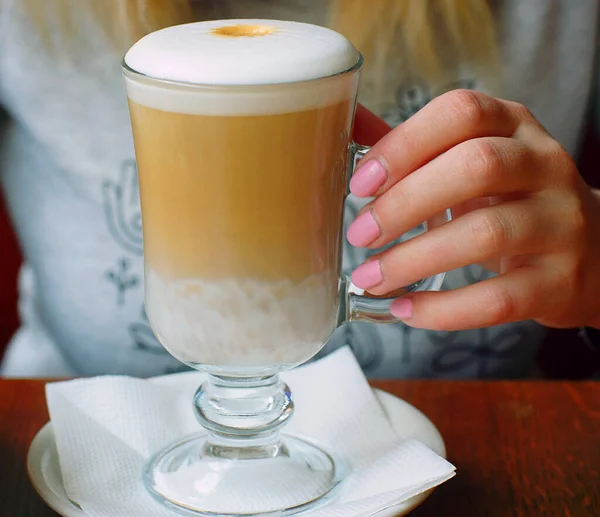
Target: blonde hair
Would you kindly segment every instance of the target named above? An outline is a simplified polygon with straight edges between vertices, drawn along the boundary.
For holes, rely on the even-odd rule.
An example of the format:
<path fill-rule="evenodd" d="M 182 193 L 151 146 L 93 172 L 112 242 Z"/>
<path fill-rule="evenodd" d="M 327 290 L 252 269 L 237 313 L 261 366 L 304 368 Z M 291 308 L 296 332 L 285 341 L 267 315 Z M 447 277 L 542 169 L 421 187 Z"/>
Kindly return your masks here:
<path fill-rule="evenodd" d="M 193 20 L 191 4 L 189 0 L 20 0 L 32 24 L 41 35 L 44 43 L 48 50 L 57 54 L 63 44 L 69 45 L 78 37 L 82 36 L 78 17 L 83 9 L 95 19 L 111 42 L 121 52 L 144 35 L 157 29 Z"/>
<path fill-rule="evenodd" d="M 365 84 L 376 89 L 380 98 L 389 94 L 385 89 L 387 70 L 401 68 L 404 76 L 436 83 L 450 77 L 455 77 L 458 68 L 466 65 L 479 75 L 491 75 L 497 66 L 496 37 L 493 16 L 487 0 L 331 0 L 329 25 L 350 39 L 366 57 Z M 76 0 L 78 8 L 85 4 L 120 51 L 147 33 L 167 26 L 204 18 L 203 6 L 210 6 L 211 0 Z M 71 40 L 77 31 L 73 0 L 21 0 L 51 48 L 57 37 L 65 41 Z M 49 30 L 49 20 L 53 20 L 58 29 Z"/>
<path fill-rule="evenodd" d="M 332 0 L 330 26 L 345 35 L 364 54 L 367 65 L 367 79 L 380 86 L 385 83 L 386 70 L 401 67 L 405 76 L 435 83 L 456 77 L 461 68 L 468 68 L 477 76 L 493 76 L 498 66 L 498 58 L 495 26 L 492 12 L 487 0 Z"/>

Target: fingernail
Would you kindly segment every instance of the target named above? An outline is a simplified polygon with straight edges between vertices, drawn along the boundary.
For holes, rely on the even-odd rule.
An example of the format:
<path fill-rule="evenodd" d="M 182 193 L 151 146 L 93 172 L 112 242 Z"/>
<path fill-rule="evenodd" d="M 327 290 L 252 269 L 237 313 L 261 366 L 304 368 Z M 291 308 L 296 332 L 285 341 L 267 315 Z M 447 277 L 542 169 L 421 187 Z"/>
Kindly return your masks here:
<path fill-rule="evenodd" d="M 390 313 L 394 316 L 402 320 L 411 318 L 413 313 L 413 302 L 409 299 L 404 298 L 400 298 L 393 301 L 390 306 Z"/>
<path fill-rule="evenodd" d="M 351 193 L 359 197 L 368 197 L 374 195 L 381 187 L 385 182 L 387 177 L 387 173 L 380 161 L 372 159 L 360 166 L 353 175 L 350 181 L 350 189 Z"/>
<path fill-rule="evenodd" d="M 362 247 L 366 246 L 375 240 L 380 234 L 380 230 L 378 225 L 370 211 L 367 211 L 359 216 L 350 226 L 347 231 L 347 239 L 351 245 L 358 247 Z"/>
<path fill-rule="evenodd" d="M 381 269 L 381 265 L 379 260 L 371 260 L 364 263 L 354 270 L 351 277 L 353 283 L 358 287 L 362 289 L 368 289 L 380 284 L 383 280 L 383 275 Z"/>

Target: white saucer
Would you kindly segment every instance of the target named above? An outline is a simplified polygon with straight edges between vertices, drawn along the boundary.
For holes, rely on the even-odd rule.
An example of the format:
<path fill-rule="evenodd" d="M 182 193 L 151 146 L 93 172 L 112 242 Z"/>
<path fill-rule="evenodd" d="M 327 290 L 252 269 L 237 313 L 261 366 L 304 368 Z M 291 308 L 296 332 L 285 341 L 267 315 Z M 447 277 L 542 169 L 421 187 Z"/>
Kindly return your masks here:
<path fill-rule="evenodd" d="M 51 508 L 63 517 L 86 517 L 85 513 L 69 499 L 64 489 L 51 422 L 48 422 L 37 434 L 32 442 L 28 453 L 27 466 L 31 482 L 38 493 Z M 428 418 L 413 406 L 402 400 L 388 393 L 375 389 L 374 391 L 398 437 L 402 439 L 416 438 L 439 455 L 445 458 L 446 454 L 444 442 L 438 430 Z M 392 508 L 379 512 L 376 517 L 397 517 L 405 515 L 425 500 L 431 492 L 431 490 L 412 498 Z"/>

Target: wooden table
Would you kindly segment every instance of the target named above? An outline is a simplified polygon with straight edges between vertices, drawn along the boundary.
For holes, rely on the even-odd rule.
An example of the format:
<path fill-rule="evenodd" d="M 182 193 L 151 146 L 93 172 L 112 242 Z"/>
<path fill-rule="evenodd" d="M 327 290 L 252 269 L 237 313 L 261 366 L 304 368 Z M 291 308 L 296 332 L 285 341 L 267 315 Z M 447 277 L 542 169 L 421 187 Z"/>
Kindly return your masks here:
<path fill-rule="evenodd" d="M 457 476 L 434 492 L 433 496 L 412 514 L 416 517 L 450 516 L 471 517 L 539 516 L 584 517 L 600 516 L 600 383 L 495 382 L 399 381 L 377 381 L 374 385 L 403 398 L 425 412 L 439 428 L 446 442 L 449 458 L 458 468 Z M 40 381 L 16 381 L 0 380 L 0 517 L 49 517 L 55 515 L 35 493 L 28 480 L 26 469 L 26 456 L 29 445 L 35 434 L 48 418 L 44 397 L 44 383 Z"/>

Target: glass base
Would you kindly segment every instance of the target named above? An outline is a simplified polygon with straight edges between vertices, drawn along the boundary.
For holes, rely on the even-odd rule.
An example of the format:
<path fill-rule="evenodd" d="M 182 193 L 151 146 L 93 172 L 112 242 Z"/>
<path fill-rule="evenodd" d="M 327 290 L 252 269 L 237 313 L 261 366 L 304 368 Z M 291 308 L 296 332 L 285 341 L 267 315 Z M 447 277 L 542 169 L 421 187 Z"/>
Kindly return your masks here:
<path fill-rule="evenodd" d="M 323 449 L 303 439 L 283 434 L 282 440 L 270 443 L 226 440 L 215 444 L 214 437 L 206 433 L 189 437 L 163 451 L 150 461 L 144 472 L 144 481 L 147 488 L 158 501 L 170 508 L 188 515 L 212 517 L 232 517 L 249 516 L 260 517 L 289 516 L 329 501 L 345 476 L 344 469 L 339 461 Z"/>

